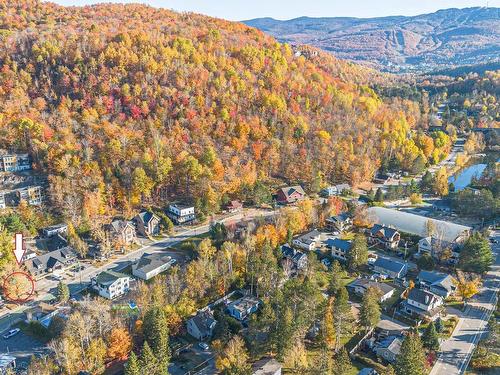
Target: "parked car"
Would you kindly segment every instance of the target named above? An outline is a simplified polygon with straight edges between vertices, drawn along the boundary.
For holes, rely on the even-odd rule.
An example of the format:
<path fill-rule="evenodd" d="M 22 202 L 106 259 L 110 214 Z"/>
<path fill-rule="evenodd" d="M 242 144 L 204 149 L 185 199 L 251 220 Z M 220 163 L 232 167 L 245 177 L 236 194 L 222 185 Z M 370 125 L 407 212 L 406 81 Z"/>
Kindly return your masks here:
<path fill-rule="evenodd" d="M 4 333 L 3 337 L 4 339 L 8 339 L 14 336 L 20 332 L 20 330 L 21 329 L 17 328 L 9 330 L 5 335 Z"/>
<path fill-rule="evenodd" d="M 60 281 L 64 280 L 63 279 L 63 276 L 58 274 L 53 274 L 52 276 L 55 280 Z"/>
<path fill-rule="evenodd" d="M 204 351 L 208 351 L 209 349 L 209 345 L 204 342 L 201 342 L 197 345 Z"/>

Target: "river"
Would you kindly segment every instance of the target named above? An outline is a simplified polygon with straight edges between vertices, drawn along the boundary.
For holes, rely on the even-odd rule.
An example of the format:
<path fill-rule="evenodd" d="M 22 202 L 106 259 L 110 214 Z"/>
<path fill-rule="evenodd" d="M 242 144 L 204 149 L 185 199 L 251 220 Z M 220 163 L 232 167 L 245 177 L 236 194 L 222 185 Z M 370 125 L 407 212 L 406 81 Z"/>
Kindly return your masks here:
<path fill-rule="evenodd" d="M 448 183 L 453 183 L 455 187 L 455 191 L 459 191 L 463 190 L 470 185 L 473 178 L 476 177 L 480 177 L 486 168 L 488 164 L 479 162 L 468 166 L 464 168 L 448 179 Z M 500 162 L 500 159 L 497 160 Z"/>

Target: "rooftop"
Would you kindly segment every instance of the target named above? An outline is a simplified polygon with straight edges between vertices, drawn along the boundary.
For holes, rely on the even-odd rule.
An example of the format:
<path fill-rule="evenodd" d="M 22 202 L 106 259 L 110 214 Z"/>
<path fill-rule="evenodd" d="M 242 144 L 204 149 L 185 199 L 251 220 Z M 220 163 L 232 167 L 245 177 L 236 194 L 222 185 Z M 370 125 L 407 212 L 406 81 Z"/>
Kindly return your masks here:
<path fill-rule="evenodd" d="M 273 375 L 282 368 L 282 365 L 276 360 L 272 358 L 264 358 L 254 363 L 252 366 L 253 375 Z"/>
<path fill-rule="evenodd" d="M 245 312 L 252 308 L 260 303 L 259 299 L 252 297 L 245 296 L 237 300 L 232 302 L 229 306 L 230 306 L 237 310 L 241 312 Z"/>
<path fill-rule="evenodd" d="M 110 285 L 120 278 L 129 278 L 129 276 L 125 274 L 117 272 L 111 270 L 107 270 L 100 273 L 96 276 L 96 281 L 98 284 L 105 285 Z"/>
<path fill-rule="evenodd" d="M 449 222 L 433 219 L 405 212 L 381 207 L 369 207 L 368 212 L 375 220 L 379 224 L 393 227 L 400 231 L 422 237 L 426 237 L 429 235 L 428 230 L 428 223 L 432 222 L 443 240 L 452 242 L 463 233 L 471 230 L 473 228 Z"/>
<path fill-rule="evenodd" d="M 386 283 L 382 283 L 367 279 L 363 278 L 359 278 L 348 284 L 348 286 L 353 287 L 358 286 L 362 287 L 366 289 L 370 287 L 374 287 L 377 288 L 385 295 L 390 292 L 394 290 L 395 289 Z"/>
<path fill-rule="evenodd" d="M 380 257 L 374 262 L 374 267 L 378 267 L 391 271 L 396 272 L 400 272 L 405 266 L 405 264 L 394 260 L 382 257 Z"/>
<path fill-rule="evenodd" d="M 140 270 L 146 273 L 154 270 L 162 266 L 166 263 L 170 262 L 172 260 L 171 256 L 161 253 L 155 253 L 151 254 L 143 254 L 140 259 L 136 262 L 135 268 Z"/>
<path fill-rule="evenodd" d="M 349 251 L 350 250 L 352 246 L 352 242 L 350 241 L 337 238 L 331 238 L 326 241 L 326 245 L 329 247 L 334 247 L 340 249 L 345 252 Z"/>
<path fill-rule="evenodd" d="M 416 288 L 412 288 L 409 293 L 408 296 L 408 300 L 412 300 L 421 304 L 425 305 L 429 305 L 440 298 L 440 297 L 428 291 Z"/>

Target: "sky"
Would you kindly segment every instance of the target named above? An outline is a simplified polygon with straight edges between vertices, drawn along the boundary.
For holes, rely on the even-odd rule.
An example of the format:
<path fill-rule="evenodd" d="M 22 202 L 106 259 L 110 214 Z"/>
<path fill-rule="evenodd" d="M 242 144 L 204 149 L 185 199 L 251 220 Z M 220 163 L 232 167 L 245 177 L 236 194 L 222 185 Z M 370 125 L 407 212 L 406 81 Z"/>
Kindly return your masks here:
<path fill-rule="evenodd" d="M 303 16 L 318 17 L 337 17 L 341 16 L 360 17 L 375 17 L 397 15 L 414 15 L 434 12 L 438 9 L 483 6 L 500 7 L 500 0 L 384 0 L 50 0 L 62 5 L 83 5 L 104 2 L 131 3 L 145 3 L 153 6 L 182 11 L 191 11 L 230 20 L 239 21 L 262 17 L 272 17 L 276 19 L 289 19 Z"/>

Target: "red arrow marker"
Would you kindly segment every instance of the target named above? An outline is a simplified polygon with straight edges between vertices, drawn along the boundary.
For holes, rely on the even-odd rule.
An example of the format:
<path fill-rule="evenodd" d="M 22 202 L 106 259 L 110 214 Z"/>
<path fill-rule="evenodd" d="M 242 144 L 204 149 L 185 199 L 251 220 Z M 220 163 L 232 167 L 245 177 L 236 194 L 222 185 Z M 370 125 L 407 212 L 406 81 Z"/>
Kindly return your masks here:
<path fill-rule="evenodd" d="M 23 234 L 21 233 L 16 233 L 15 238 L 15 243 L 14 254 L 16 258 L 18 265 L 20 265 L 24 256 L 26 250 L 24 246 L 23 238 Z"/>

